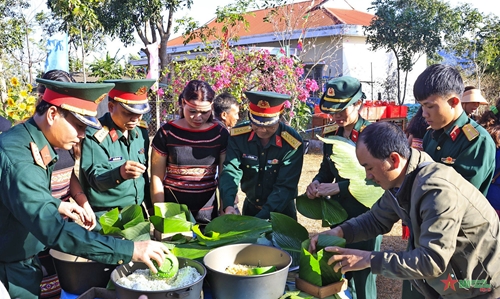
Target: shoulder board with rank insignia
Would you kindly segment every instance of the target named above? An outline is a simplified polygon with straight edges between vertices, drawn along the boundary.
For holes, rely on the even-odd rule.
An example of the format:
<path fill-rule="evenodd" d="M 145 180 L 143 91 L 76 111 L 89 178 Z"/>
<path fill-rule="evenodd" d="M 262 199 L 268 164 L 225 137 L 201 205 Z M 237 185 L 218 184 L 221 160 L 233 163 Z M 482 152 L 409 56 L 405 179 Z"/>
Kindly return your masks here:
<path fill-rule="evenodd" d="M 145 120 L 141 120 L 138 124 L 139 127 L 143 128 L 148 129 L 148 125 L 146 121 Z"/>
<path fill-rule="evenodd" d="M 109 132 L 109 128 L 107 126 L 103 126 L 102 129 L 98 130 L 94 135 L 94 136 L 99 143 L 103 143 L 102 142 L 108 134 Z"/>
<path fill-rule="evenodd" d="M 231 128 L 231 136 L 236 136 L 251 132 L 252 130 L 251 126 L 242 126 L 244 127 Z"/>
<path fill-rule="evenodd" d="M 302 143 L 289 133 L 287 131 L 283 131 L 281 134 L 282 138 L 288 143 L 295 149 L 297 149 Z"/>
<path fill-rule="evenodd" d="M 469 141 L 471 141 L 478 137 L 479 135 L 479 133 L 475 127 L 471 124 L 467 124 L 462 127 L 462 130 Z"/>
<path fill-rule="evenodd" d="M 322 134 L 325 135 L 332 132 L 337 131 L 339 127 L 337 124 L 332 124 L 334 125 L 331 125 L 324 127 Z"/>
<path fill-rule="evenodd" d="M 359 131 L 361 133 L 366 127 L 366 125 L 365 125 L 361 126 L 361 127 Z"/>

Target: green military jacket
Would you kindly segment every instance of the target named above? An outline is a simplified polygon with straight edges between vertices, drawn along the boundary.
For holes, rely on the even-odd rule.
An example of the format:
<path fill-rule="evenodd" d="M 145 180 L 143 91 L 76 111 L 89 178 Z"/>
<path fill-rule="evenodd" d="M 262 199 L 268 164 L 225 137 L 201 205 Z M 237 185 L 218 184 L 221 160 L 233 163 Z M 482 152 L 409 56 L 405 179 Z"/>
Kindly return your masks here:
<path fill-rule="evenodd" d="M 350 180 L 340 177 L 337 169 L 331 160 L 332 150 L 332 144 L 323 144 L 323 159 L 318 174 L 314 177 L 313 181 L 316 180 L 322 183 L 331 183 L 335 181 L 338 185 L 340 190 L 339 194 L 331 197 L 338 201 L 346 211 L 349 219 L 350 218 L 357 216 L 370 209 L 358 202 L 351 194 L 348 189 Z M 371 123 L 360 116 L 353 129 L 349 137 L 349 139 L 356 143 L 359 135 L 364 128 Z M 343 136 L 344 128 L 334 124 L 323 129 L 324 137 L 333 136 Z"/>
<path fill-rule="evenodd" d="M 278 129 L 267 145 L 263 147 L 259 138 L 252 129 L 248 121 L 231 129 L 231 136 L 229 137 L 226 157 L 223 170 L 220 177 L 219 189 L 224 209 L 234 204 L 234 200 L 237 193 L 240 182 L 242 191 L 246 194 L 246 203 L 258 209 L 243 209 L 243 214 L 248 214 L 246 210 L 253 211 L 249 215 L 265 219 L 270 219 L 270 212 L 277 212 L 286 214 L 292 218 L 296 218 L 296 213 L 294 200 L 298 192 L 298 184 L 302 168 L 304 151 L 301 137 L 294 129 L 280 122 Z"/>
<path fill-rule="evenodd" d="M 94 208 L 105 208 L 124 207 L 135 204 L 141 204 L 145 199 L 147 206 L 150 201 L 148 170 L 141 178 L 125 180 L 120 176 L 120 166 L 129 160 L 137 161 L 148 167 L 149 139 L 147 130 L 140 127 L 130 130 L 128 140 L 112 121 L 110 114 L 107 113 L 99 119 L 104 129 L 98 130 L 87 126 L 86 137 L 83 142 L 80 166 L 80 181 L 90 204 Z"/>
<path fill-rule="evenodd" d="M 114 264 L 131 261 L 133 251 L 133 242 L 114 238 L 87 231 L 76 223 L 66 221 L 60 215 L 58 210 L 61 200 L 52 197 L 50 184 L 53 167 L 58 158 L 54 150 L 36 124 L 32 118 L 25 123 L 17 125 L 0 136 L 0 258 L 1 272 L 5 271 L 3 266 L 30 258 L 42 251 L 45 246 L 108 264 Z"/>
<path fill-rule="evenodd" d="M 423 141 L 423 149 L 432 157 L 434 161 L 443 163 L 452 167 L 486 196 L 489 186 L 494 175 L 496 146 L 488 132 L 463 112 L 457 120 L 446 129 L 434 130 L 429 130 L 425 135 Z"/>

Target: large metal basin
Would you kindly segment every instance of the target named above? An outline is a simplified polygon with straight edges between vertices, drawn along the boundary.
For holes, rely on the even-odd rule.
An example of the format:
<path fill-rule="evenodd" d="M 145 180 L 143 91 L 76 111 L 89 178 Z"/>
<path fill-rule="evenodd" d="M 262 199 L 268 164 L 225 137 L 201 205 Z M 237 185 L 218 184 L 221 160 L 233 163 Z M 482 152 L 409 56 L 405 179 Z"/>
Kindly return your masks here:
<path fill-rule="evenodd" d="M 116 267 L 118 265 L 112 265 L 104 264 L 51 249 L 49 253 L 53 258 L 54 265 L 56 270 L 61 288 L 64 291 L 72 294 L 79 295 L 94 287 L 106 287 L 109 281 L 111 273 Z"/>
<path fill-rule="evenodd" d="M 203 261 L 208 271 L 207 277 L 213 297 L 217 299 L 276 299 L 282 296 L 284 293 L 289 267 L 291 265 L 292 259 L 288 253 L 278 248 L 261 245 L 251 244 L 237 244 L 219 247 L 211 251 L 205 256 Z M 276 266 L 277 271 L 270 273 L 261 275 L 247 276 L 233 275 L 225 272 L 226 268 L 234 264 L 257 266 Z"/>
<path fill-rule="evenodd" d="M 179 268 L 190 266 L 196 269 L 200 273 L 201 277 L 200 279 L 192 284 L 180 288 L 163 291 L 151 291 L 135 290 L 124 287 L 116 283 L 117 280 L 130 274 L 139 269 L 145 269 L 149 268 L 143 263 L 137 262 L 131 262 L 128 264 L 117 267 L 111 274 L 111 280 L 115 286 L 116 292 L 118 299 L 136 299 L 141 295 L 146 295 L 148 299 L 182 298 L 187 299 L 198 299 L 202 298 L 202 291 L 203 283 L 206 273 L 205 267 L 200 263 L 196 261 L 179 257 Z"/>

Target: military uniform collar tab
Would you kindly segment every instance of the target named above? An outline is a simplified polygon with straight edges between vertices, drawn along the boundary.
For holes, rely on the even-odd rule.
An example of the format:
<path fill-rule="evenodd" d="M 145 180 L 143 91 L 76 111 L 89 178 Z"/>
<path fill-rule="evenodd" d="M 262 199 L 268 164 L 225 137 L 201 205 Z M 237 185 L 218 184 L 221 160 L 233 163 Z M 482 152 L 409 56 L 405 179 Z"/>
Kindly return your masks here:
<path fill-rule="evenodd" d="M 27 130 L 31 137 L 32 140 L 33 141 L 26 145 L 30 147 L 35 163 L 41 167 L 45 169 L 53 164 L 57 161 L 58 157 L 54 149 L 43 134 L 36 123 L 33 118 L 31 118 L 23 124 Z"/>
<path fill-rule="evenodd" d="M 455 126 L 458 126 L 460 128 L 469 122 L 469 117 L 464 113 L 466 112 L 462 112 L 462 113 L 452 124 L 447 127 L 446 132 L 449 135 L 453 130 Z"/>

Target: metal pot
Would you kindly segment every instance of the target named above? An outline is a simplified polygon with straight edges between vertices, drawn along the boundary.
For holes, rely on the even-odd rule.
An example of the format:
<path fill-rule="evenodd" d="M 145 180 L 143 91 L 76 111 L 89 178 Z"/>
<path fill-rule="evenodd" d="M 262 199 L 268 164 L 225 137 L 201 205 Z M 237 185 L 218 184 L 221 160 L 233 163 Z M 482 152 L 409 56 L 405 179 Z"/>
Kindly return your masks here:
<path fill-rule="evenodd" d="M 202 292 L 203 280 L 206 274 L 206 269 L 202 264 L 196 261 L 179 257 L 179 268 L 190 266 L 196 269 L 202 277 L 198 281 L 184 287 L 165 291 L 153 291 L 135 290 L 124 287 L 116 283 L 117 280 L 131 274 L 136 270 L 149 268 L 143 263 L 136 263 L 132 262 L 128 264 L 117 267 L 111 274 L 111 280 L 115 286 L 116 292 L 118 299 L 136 299 L 141 295 L 146 295 L 148 299 L 180 298 L 191 299 L 198 299 L 202 298 Z"/>
<path fill-rule="evenodd" d="M 204 258 L 204 263 L 208 270 L 207 278 L 210 285 L 213 297 L 217 299 L 276 299 L 283 296 L 289 268 L 293 259 L 288 253 L 280 249 L 268 246 L 252 244 L 234 244 L 220 247 L 212 250 Z M 276 266 L 277 271 L 270 273 L 261 275 L 247 276 L 233 275 L 226 272 L 226 268 L 235 264 L 255 266 Z"/>
<path fill-rule="evenodd" d="M 58 276 L 61 289 L 72 294 L 79 295 L 85 292 L 92 287 L 106 287 L 109 281 L 111 273 L 116 267 L 118 265 L 110 265 L 104 264 L 51 249 L 49 253 L 53 258 L 54 265 Z"/>

